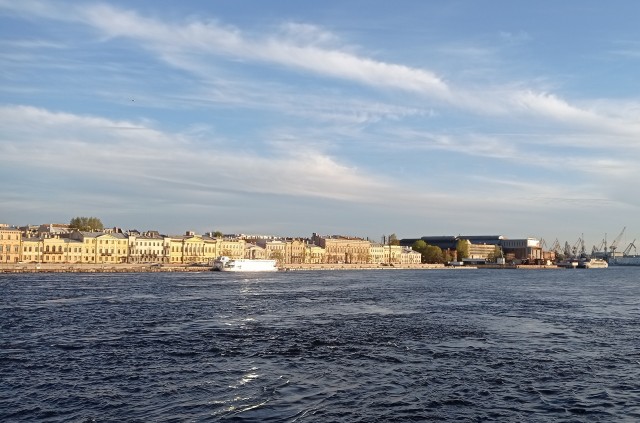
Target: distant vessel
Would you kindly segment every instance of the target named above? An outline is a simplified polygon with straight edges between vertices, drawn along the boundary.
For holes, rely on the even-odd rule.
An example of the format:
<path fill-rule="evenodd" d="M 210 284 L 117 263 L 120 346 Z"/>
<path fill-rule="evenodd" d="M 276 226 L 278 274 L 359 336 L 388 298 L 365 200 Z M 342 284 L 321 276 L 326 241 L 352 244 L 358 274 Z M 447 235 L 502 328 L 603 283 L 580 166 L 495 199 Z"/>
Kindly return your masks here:
<path fill-rule="evenodd" d="M 570 268 L 574 269 L 577 268 L 579 264 L 578 260 L 574 259 L 566 259 L 557 263 L 557 267 Z"/>
<path fill-rule="evenodd" d="M 245 259 L 232 259 L 225 256 L 221 256 L 216 259 L 213 264 L 214 266 L 212 270 L 235 272 L 262 272 L 277 271 L 276 260 Z"/>
<path fill-rule="evenodd" d="M 611 257 L 609 260 L 609 264 L 615 266 L 640 266 L 640 255 L 623 255 L 625 256 Z"/>
<path fill-rule="evenodd" d="M 593 268 L 608 268 L 608 264 L 604 259 L 596 258 L 584 258 L 579 261 L 577 267 L 580 268 L 590 269 Z"/>

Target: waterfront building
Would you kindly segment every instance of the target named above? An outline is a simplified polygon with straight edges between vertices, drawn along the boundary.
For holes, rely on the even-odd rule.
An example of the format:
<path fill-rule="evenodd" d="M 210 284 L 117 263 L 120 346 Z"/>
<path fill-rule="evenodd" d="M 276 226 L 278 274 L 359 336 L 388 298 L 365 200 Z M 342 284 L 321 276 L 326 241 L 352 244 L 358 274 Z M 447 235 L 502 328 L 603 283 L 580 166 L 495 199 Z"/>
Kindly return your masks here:
<path fill-rule="evenodd" d="M 189 231 L 184 235 L 174 235 L 167 237 L 168 245 L 168 262 L 171 264 L 182 264 L 209 263 L 213 261 L 218 254 L 218 247 L 219 239 L 212 238 L 208 236 L 203 236 L 197 235 L 193 232 Z M 240 258 L 244 256 L 242 256 L 234 258 Z"/>
<path fill-rule="evenodd" d="M 249 243 L 246 244 L 246 245 L 244 258 L 251 259 L 265 259 L 266 255 L 266 252 L 264 248 L 255 244 Z"/>
<path fill-rule="evenodd" d="M 90 232 L 78 231 L 74 231 L 69 235 L 70 239 L 76 240 L 82 242 L 82 258 L 81 263 L 98 264 L 109 264 L 126 263 L 128 255 L 128 238 L 121 233 Z"/>
<path fill-rule="evenodd" d="M 465 259 L 476 260 L 481 260 L 485 262 L 492 259 L 495 259 L 496 255 L 496 248 L 501 248 L 497 245 L 493 244 L 475 244 L 466 239 L 462 240 L 468 243 L 468 257 Z"/>
<path fill-rule="evenodd" d="M 21 260 L 28 263 L 36 262 L 42 262 L 43 239 L 38 237 L 29 237 L 24 239 L 23 237 L 21 247 L 22 251 Z"/>
<path fill-rule="evenodd" d="M 287 239 L 285 247 L 285 263 L 293 263 L 297 264 L 305 262 L 306 241 L 299 239 Z"/>
<path fill-rule="evenodd" d="M 169 263 L 174 264 L 187 264 L 207 262 L 208 261 L 205 257 L 205 246 L 204 239 L 192 232 L 188 232 L 184 235 L 173 235 L 169 236 Z"/>
<path fill-rule="evenodd" d="M 383 259 L 383 263 L 401 263 L 401 255 L 404 247 L 397 245 L 383 245 L 383 251 L 384 255 Z"/>
<path fill-rule="evenodd" d="M 22 250 L 21 251 L 22 233 L 18 228 L 9 226 L 5 224 L 0 226 L 0 263 L 17 263 L 22 260 L 21 256 Z"/>
<path fill-rule="evenodd" d="M 304 248 L 304 252 L 303 263 L 308 264 L 320 264 L 326 262 L 325 257 L 325 250 L 321 247 L 315 244 L 311 243 L 307 243 Z"/>
<path fill-rule="evenodd" d="M 274 259 L 281 264 L 286 262 L 286 251 L 287 249 L 286 242 L 281 240 L 269 240 L 261 239 L 256 242 L 256 244 L 261 247 L 265 249 L 265 259 Z"/>
<path fill-rule="evenodd" d="M 66 238 L 62 238 L 58 236 L 52 237 L 41 237 L 41 262 L 46 263 L 82 263 L 83 244 L 81 241 L 74 239 Z"/>
<path fill-rule="evenodd" d="M 400 264 L 421 264 L 422 254 L 416 251 L 415 251 L 408 247 L 402 247 L 399 257 Z"/>
<path fill-rule="evenodd" d="M 26 262 L 49 263 L 83 263 L 83 249 L 84 245 L 82 241 L 76 239 L 66 238 L 59 236 L 45 236 L 43 237 L 35 237 L 23 238 L 21 247 L 22 253 L 22 261 Z"/>
<path fill-rule="evenodd" d="M 142 233 L 135 231 L 129 231 L 127 236 L 128 242 L 128 254 L 127 263 L 169 263 L 169 243 L 165 241 L 165 237 L 161 236 L 158 231 L 149 231 Z"/>
<path fill-rule="evenodd" d="M 325 263 L 368 263 L 370 259 L 370 241 L 360 238 L 341 236 L 334 236 L 324 237 L 314 233 L 311 240 L 325 250 Z"/>
<path fill-rule="evenodd" d="M 382 264 L 403 263 L 403 260 L 408 260 L 408 257 L 402 257 L 404 252 L 406 255 L 407 249 L 411 250 L 410 248 L 399 245 L 390 245 L 386 244 L 372 243 L 369 249 L 369 263 Z M 419 259 L 417 263 L 421 263 Z M 420 253 L 417 254 L 421 257 Z"/>
<path fill-rule="evenodd" d="M 247 241 L 241 238 L 217 238 L 217 255 L 226 256 L 230 258 L 237 259 L 244 258 Z"/>
<path fill-rule="evenodd" d="M 519 260 L 535 261 L 544 259 L 544 255 L 542 249 L 540 240 L 535 238 L 528 238 L 524 239 L 506 239 L 502 241 L 502 248 L 505 254 L 512 255 L 514 259 Z"/>
<path fill-rule="evenodd" d="M 378 264 L 385 263 L 385 249 L 385 245 L 378 243 L 371 243 L 369 251 L 370 263 Z"/>

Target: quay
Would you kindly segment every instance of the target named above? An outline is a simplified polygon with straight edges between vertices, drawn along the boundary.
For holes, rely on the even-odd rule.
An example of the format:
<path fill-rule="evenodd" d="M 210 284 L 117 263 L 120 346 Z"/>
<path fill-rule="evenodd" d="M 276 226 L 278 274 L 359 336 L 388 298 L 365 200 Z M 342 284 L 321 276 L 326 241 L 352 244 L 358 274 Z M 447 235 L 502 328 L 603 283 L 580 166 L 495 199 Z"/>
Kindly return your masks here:
<path fill-rule="evenodd" d="M 147 264 L 88 264 L 34 263 L 0 264 L 0 273 L 127 273 L 150 272 L 199 272 L 212 270 L 212 266 L 206 265 Z M 398 265 L 366 264 L 287 264 L 279 267 L 279 271 L 346 270 L 367 270 L 378 269 L 382 270 L 421 269 L 442 269 L 446 267 L 441 264 L 418 264 Z"/>
<path fill-rule="evenodd" d="M 183 265 L 173 265 L 165 264 L 161 265 L 155 264 L 70 264 L 54 263 L 18 263 L 14 264 L 0 264 L 0 274 L 3 273 L 130 273 L 153 272 L 199 272 L 211 270 L 211 266 Z"/>
<path fill-rule="evenodd" d="M 8 264 L 0 264 L 0 274 L 5 273 L 130 273 L 153 272 L 201 272 L 211 270 L 212 266 L 204 265 L 147 264 L 78 264 L 46 263 L 24 263 Z M 337 270 L 423 270 L 446 269 L 456 270 L 489 269 L 561 269 L 554 265 L 518 265 L 510 266 L 488 265 L 466 266 L 446 266 L 442 264 L 396 264 L 392 265 L 382 264 L 287 264 L 279 267 L 279 271 L 304 271 Z"/>

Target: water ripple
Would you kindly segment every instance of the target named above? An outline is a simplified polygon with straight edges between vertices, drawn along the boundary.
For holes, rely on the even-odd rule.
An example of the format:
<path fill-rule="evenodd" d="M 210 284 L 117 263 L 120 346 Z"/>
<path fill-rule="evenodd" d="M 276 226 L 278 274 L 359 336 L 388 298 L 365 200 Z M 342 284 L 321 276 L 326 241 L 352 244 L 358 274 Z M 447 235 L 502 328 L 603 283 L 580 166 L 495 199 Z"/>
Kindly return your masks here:
<path fill-rule="evenodd" d="M 298 272 L 245 276 L 205 272 L 196 274 L 12 275 L 0 278 L 0 331 L 0 420 L 50 422 L 157 421 L 312 422 L 461 421 L 600 422 L 640 420 L 640 307 L 640 286 L 635 269 L 610 268 L 607 272 L 405 271 L 381 272 Z"/>

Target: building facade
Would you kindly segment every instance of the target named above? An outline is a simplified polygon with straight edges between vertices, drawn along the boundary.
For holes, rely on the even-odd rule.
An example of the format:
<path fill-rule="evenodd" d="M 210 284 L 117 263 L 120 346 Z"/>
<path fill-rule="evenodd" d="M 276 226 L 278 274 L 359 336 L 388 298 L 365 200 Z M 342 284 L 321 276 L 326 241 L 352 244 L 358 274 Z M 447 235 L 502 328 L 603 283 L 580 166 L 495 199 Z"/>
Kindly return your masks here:
<path fill-rule="evenodd" d="M 370 253 L 371 242 L 360 238 L 341 236 L 334 236 L 324 237 L 314 233 L 311 240 L 325 250 L 325 263 L 367 263 L 371 260 Z"/>
<path fill-rule="evenodd" d="M 22 240 L 22 232 L 17 228 L 6 225 L 2 225 L 0 228 L 0 263 L 17 263 L 21 261 L 22 250 L 21 246 Z"/>
<path fill-rule="evenodd" d="M 70 239 L 76 240 L 82 242 L 82 254 L 80 263 L 95 264 L 111 264 L 126 263 L 128 256 L 128 239 L 124 234 L 119 233 L 89 232 L 75 231 L 68 235 Z"/>
<path fill-rule="evenodd" d="M 132 232 L 128 234 L 128 252 L 127 263 L 169 263 L 169 253 L 170 243 L 162 236 L 157 232 L 151 231 L 140 234 Z"/>
<path fill-rule="evenodd" d="M 534 261 L 544 259 L 544 255 L 540 244 L 541 244 L 540 240 L 533 238 L 528 238 L 524 239 L 506 239 L 502 241 L 502 248 L 506 256 L 507 255 L 512 255 L 515 260 Z"/>

